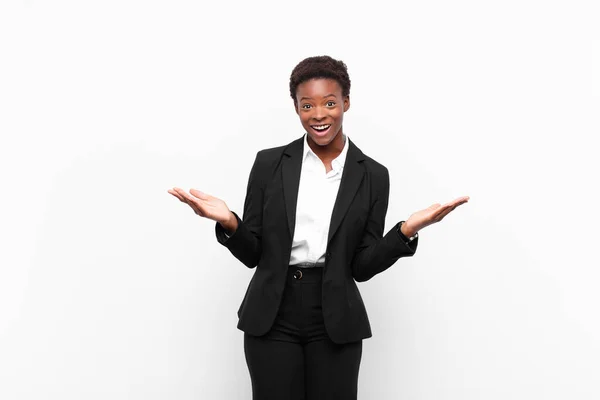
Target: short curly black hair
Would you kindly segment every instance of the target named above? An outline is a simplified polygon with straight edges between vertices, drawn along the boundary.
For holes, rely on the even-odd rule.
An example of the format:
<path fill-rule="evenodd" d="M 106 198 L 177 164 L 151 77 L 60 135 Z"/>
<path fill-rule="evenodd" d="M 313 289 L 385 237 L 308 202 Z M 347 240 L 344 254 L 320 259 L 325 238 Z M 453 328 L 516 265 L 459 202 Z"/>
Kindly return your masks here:
<path fill-rule="evenodd" d="M 318 78 L 327 78 L 336 80 L 342 89 L 342 96 L 349 96 L 351 83 L 348 73 L 346 64 L 340 60 L 336 60 L 329 56 L 314 56 L 302 60 L 293 70 L 290 77 L 290 95 L 296 104 L 296 93 L 298 85 L 311 79 Z"/>

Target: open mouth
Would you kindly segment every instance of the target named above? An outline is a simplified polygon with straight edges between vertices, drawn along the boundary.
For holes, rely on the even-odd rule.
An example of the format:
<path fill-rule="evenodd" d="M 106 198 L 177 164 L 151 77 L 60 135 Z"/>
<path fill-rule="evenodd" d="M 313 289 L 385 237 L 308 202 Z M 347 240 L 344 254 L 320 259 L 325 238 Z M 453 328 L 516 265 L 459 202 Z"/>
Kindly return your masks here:
<path fill-rule="evenodd" d="M 320 125 L 311 125 L 312 130 L 320 134 L 324 134 L 325 133 L 330 129 L 331 125 L 332 124 L 324 124 Z"/>

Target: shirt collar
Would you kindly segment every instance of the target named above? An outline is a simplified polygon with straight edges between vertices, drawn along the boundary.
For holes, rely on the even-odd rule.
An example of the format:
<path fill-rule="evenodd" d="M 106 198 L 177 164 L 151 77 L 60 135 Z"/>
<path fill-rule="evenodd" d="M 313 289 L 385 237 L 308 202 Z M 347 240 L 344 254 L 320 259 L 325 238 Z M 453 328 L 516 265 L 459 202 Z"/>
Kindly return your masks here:
<path fill-rule="evenodd" d="M 336 158 L 332 160 L 332 169 L 336 172 L 340 172 L 343 168 L 345 163 L 349 145 L 348 144 L 348 139 L 347 135 L 343 134 L 344 141 L 344 145 L 342 150 L 340 154 Z M 308 136 L 306 133 L 303 142 L 303 163 L 309 154 L 313 156 L 320 161 L 318 157 L 312 150 L 308 144 Z"/>

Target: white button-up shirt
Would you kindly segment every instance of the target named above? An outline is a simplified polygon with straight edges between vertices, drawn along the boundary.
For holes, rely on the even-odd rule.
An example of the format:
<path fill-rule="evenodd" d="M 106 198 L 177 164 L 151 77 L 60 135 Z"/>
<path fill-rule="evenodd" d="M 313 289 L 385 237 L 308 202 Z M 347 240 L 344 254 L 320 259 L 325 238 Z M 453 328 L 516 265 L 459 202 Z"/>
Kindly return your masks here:
<path fill-rule="evenodd" d="M 327 172 L 324 164 L 309 146 L 305 134 L 303 149 L 303 155 L 297 202 L 295 227 L 289 264 L 308 267 L 312 264 L 324 262 L 330 221 L 340 184 L 348 150 L 348 138 L 344 134 L 344 146 L 340 154 L 331 162 L 332 170 Z"/>

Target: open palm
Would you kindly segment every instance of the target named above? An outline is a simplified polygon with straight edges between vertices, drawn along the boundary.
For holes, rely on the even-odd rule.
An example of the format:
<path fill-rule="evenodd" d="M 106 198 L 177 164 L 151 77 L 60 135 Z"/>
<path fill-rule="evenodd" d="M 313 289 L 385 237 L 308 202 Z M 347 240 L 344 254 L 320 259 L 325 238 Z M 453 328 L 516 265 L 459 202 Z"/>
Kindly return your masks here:
<path fill-rule="evenodd" d="M 218 198 L 192 188 L 189 193 L 179 188 L 176 187 L 167 191 L 181 201 L 189 205 L 197 215 L 219 222 L 227 221 L 230 217 L 231 213 L 225 202 Z"/>
<path fill-rule="evenodd" d="M 405 222 L 403 226 L 407 231 L 407 235 L 411 236 L 425 227 L 438 222 L 442 220 L 443 218 L 457 207 L 469 201 L 469 196 L 463 196 L 443 205 L 436 203 L 425 209 L 413 213 Z"/>

